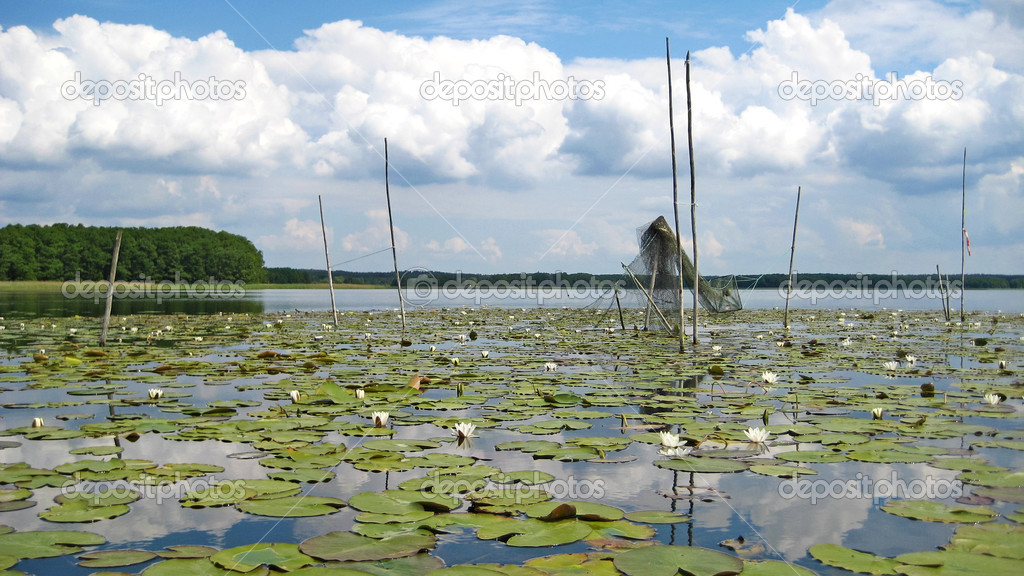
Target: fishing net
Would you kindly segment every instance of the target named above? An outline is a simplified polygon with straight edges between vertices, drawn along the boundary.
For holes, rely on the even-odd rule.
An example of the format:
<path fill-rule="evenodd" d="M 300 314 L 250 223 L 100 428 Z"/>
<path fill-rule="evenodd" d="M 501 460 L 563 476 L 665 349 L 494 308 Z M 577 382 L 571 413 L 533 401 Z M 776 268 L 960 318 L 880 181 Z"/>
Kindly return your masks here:
<path fill-rule="evenodd" d="M 678 319 L 680 306 L 678 242 L 665 217 L 659 216 L 656 220 L 637 229 L 640 249 L 638 256 L 626 267 L 627 285 L 636 290 L 631 290 L 647 309 L 645 313 L 645 325 L 660 324 L 669 329 L 673 318 Z M 743 308 L 735 276 L 708 278 L 699 277 L 688 255 L 683 251 L 682 257 L 684 286 L 690 288 L 691 295 L 699 281 L 698 297 L 701 307 L 713 313 L 738 311 Z"/>

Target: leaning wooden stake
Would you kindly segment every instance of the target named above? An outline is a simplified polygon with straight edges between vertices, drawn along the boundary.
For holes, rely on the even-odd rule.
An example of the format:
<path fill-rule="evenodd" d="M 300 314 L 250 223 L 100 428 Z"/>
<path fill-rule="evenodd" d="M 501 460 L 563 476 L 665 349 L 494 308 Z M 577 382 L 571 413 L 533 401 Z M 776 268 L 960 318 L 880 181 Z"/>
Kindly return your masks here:
<path fill-rule="evenodd" d="M 386 193 L 392 252 L 396 278 L 396 286 L 398 290 L 400 305 L 402 324 L 402 332 L 404 337 L 406 331 L 406 316 L 401 284 L 401 278 L 397 262 L 397 258 L 395 242 L 394 229 L 390 199 L 389 184 L 389 168 L 387 138 L 384 139 L 385 162 L 385 175 Z"/>
<path fill-rule="evenodd" d="M 667 330 L 671 331 L 672 327 L 660 309 L 655 302 L 652 296 L 626 264 L 623 262 L 621 265 L 637 286 L 641 290 Z"/>
<path fill-rule="evenodd" d="M 939 265 L 937 263 L 936 267 L 939 286 L 939 291 L 940 301 L 944 313 L 944 317 L 947 322 L 950 320 L 950 313 L 948 301 L 946 298 L 946 291 L 943 284 L 943 281 Z"/>
<path fill-rule="evenodd" d="M 792 288 L 793 270 L 795 251 L 795 244 L 797 229 L 801 191 L 801 187 L 798 185 L 798 192 L 791 247 L 791 255 L 789 267 L 789 271 L 787 285 L 786 300 L 784 316 L 784 327 L 788 330 L 790 326 L 788 320 L 789 305 Z"/>
<path fill-rule="evenodd" d="M 324 219 L 322 203 L 322 197 L 318 194 L 318 200 L 320 208 L 320 213 L 325 252 L 327 270 L 332 312 L 335 327 L 338 327 L 338 314 L 335 302 L 335 297 L 333 285 L 333 274 L 329 258 L 328 244 Z"/>
<path fill-rule="evenodd" d="M 99 346 L 102 347 L 106 345 L 109 323 L 112 307 L 112 303 L 115 289 L 114 286 L 118 258 L 122 235 L 122 230 L 119 229 L 116 234 L 108 283 L 106 297 L 105 310 L 99 342 Z"/>
<path fill-rule="evenodd" d="M 666 37 L 666 60 L 667 64 L 669 117 L 672 166 L 672 180 L 675 226 L 675 233 L 677 241 L 677 245 L 679 280 L 679 305 L 680 309 L 679 330 L 679 352 L 683 353 L 685 346 L 685 316 L 683 279 L 685 275 L 683 268 L 683 261 L 681 237 L 679 233 L 679 210 L 677 176 L 677 166 L 675 146 L 673 108 L 671 65 L 669 39 Z"/>
<path fill-rule="evenodd" d="M 693 303 L 693 315 L 692 342 L 696 346 L 698 342 L 698 308 L 700 281 L 698 259 L 699 255 L 696 225 L 696 209 L 694 156 L 693 158 L 692 105 L 690 83 L 690 64 L 689 51 L 687 51 L 685 62 L 685 78 L 687 101 L 687 126 L 689 161 L 690 177 L 692 242 L 694 274 L 695 278 L 693 292 L 694 296 Z M 682 276 L 682 256 L 680 252 L 680 272 Z"/>

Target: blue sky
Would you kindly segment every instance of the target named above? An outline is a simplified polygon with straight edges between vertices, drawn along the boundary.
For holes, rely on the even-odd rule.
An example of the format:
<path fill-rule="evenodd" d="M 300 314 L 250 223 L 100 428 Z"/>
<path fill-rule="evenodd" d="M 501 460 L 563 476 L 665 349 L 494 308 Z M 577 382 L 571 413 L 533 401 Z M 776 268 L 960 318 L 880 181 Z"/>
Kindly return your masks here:
<path fill-rule="evenodd" d="M 389 245 L 383 190 L 383 138 L 389 138 L 399 261 L 402 267 L 474 272 L 553 270 L 612 272 L 636 253 L 635 228 L 672 209 L 663 41 L 672 40 L 678 143 L 685 125 L 682 54 L 693 52 L 695 154 L 702 270 L 710 274 L 777 272 L 786 269 L 796 186 L 805 189 L 796 262 L 798 270 L 879 273 L 954 269 L 959 260 L 960 158 L 968 147 L 968 225 L 974 250 L 968 270 L 1020 274 L 1024 240 L 1017 221 L 1024 208 L 1024 8 L 1011 0 L 944 2 L 930 0 L 755 2 L 356 2 L 136 1 L 18 2 L 0 3 L 0 224 L 67 222 L 127 226 L 200 225 L 246 235 L 262 250 L 269 266 L 320 267 L 318 195 L 323 195 L 334 259 L 343 269 L 387 270 L 388 255 L 367 256 Z M 158 103 L 152 98 L 109 98 L 94 105 L 67 83 L 75 79 L 124 84 L 138 79 L 230 82 L 241 89 L 231 99 L 181 99 Z M 903 88 L 953 87 L 953 93 L 903 94 L 876 102 L 865 96 L 783 97 L 784 82 L 840 90 L 857 79 L 876 87 L 893 72 Z M 525 101 L 479 95 L 460 102 L 423 96 L 432 79 L 465 88 L 494 86 L 502 77 L 533 95 Z M 571 83 L 599 88 L 591 97 L 561 97 L 539 89 Z"/>

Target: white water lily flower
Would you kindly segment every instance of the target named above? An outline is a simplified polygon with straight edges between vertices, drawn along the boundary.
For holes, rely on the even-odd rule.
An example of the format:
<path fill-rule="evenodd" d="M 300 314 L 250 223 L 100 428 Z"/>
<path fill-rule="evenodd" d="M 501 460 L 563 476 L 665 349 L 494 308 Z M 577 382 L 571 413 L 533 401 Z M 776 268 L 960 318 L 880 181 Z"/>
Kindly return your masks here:
<path fill-rule="evenodd" d="M 453 357 L 449 359 L 451 360 L 450 361 L 453 366 L 459 366 L 460 361 L 458 357 Z"/>
<path fill-rule="evenodd" d="M 480 353 L 482 358 L 487 358 L 489 354 L 489 351 L 486 350 L 482 350 Z"/>
<path fill-rule="evenodd" d="M 148 394 L 150 399 L 158 399 L 162 398 L 163 391 L 157 388 L 153 388 L 148 390 Z"/>
<path fill-rule="evenodd" d="M 763 443 L 769 438 L 769 432 L 764 428 L 756 428 L 750 427 L 743 432 L 752 443 Z"/>
<path fill-rule="evenodd" d="M 883 409 L 879 407 L 878 407 L 871 409 L 870 413 L 871 412 L 873 419 L 880 420 L 882 419 Z"/>
<path fill-rule="evenodd" d="M 772 385 L 776 384 L 778 380 L 778 375 L 770 371 L 764 371 L 762 374 L 762 378 L 763 382 L 767 384 Z"/>
<path fill-rule="evenodd" d="M 713 345 L 712 347 L 712 351 L 716 353 L 721 351 L 721 346 L 719 345 Z"/>
<path fill-rule="evenodd" d="M 848 347 L 852 345 L 852 340 L 848 337 L 843 340 L 840 344 L 845 347 Z"/>
<path fill-rule="evenodd" d="M 913 366 L 916 364 L 916 357 L 912 355 L 908 355 L 904 357 L 908 365 Z"/>
<path fill-rule="evenodd" d="M 661 440 L 661 445 L 666 448 L 677 448 L 683 445 L 683 443 L 678 435 L 672 433 L 667 431 L 660 431 L 659 433 Z"/>
<path fill-rule="evenodd" d="M 662 455 L 672 457 L 684 457 L 688 455 L 693 451 L 693 447 L 687 446 L 680 446 L 682 447 L 670 448 L 663 448 L 659 450 L 659 454 Z"/>
<path fill-rule="evenodd" d="M 468 339 L 467 335 L 463 334 L 460 334 L 457 338 L 461 343 L 465 343 L 467 340 Z"/>
<path fill-rule="evenodd" d="M 436 350 L 436 346 L 432 345 L 429 347 L 429 351 L 431 352 L 435 352 Z"/>
<path fill-rule="evenodd" d="M 40 417 L 34 417 L 31 426 L 35 428 L 42 427 L 44 426 L 44 420 Z"/>
<path fill-rule="evenodd" d="M 289 395 L 292 401 L 293 402 L 297 403 L 300 399 L 300 395 L 299 391 L 295 390 L 289 391 Z"/>
<path fill-rule="evenodd" d="M 557 364 L 556 364 L 552 362 L 549 362 L 544 364 L 545 371 L 556 371 L 557 369 Z"/>
<path fill-rule="evenodd" d="M 365 397 L 365 393 L 364 389 L 360 388 L 355 390 L 355 397 L 358 399 L 364 399 Z"/>
<path fill-rule="evenodd" d="M 898 368 L 899 364 L 898 362 L 894 361 L 885 361 L 887 362 L 883 362 L 883 367 L 888 371 L 894 371 Z"/>
<path fill-rule="evenodd" d="M 370 414 L 373 420 L 376 427 L 386 427 L 389 417 L 389 412 L 377 411 Z"/>
<path fill-rule="evenodd" d="M 1002 370 L 1006 370 L 1007 366 L 1007 362 L 1004 360 L 1000 360 L 998 364 L 999 369 Z"/>
<path fill-rule="evenodd" d="M 201 336 L 197 336 L 193 338 L 195 342 L 201 342 L 203 341 L 203 337 Z"/>
<path fill-rule="evenodd" d="M 756 337 L 757 340 L 762 341 L 764 338 L 764 336 L 760 334 L 759 333 Z"/>
<path fill-rule="evenodd" d="M 477 425 L 470 422 L 458 422 L 454 427 L 453 434 L 459 438 L 464 439 L 472 437 Z"/>
<path fill-rule="evenodd" d="M 984 396 L 984 401 L 993 406 L 997 405 L 1002 401 L 1001 397 L 997 394 L 989 393 Z"/>

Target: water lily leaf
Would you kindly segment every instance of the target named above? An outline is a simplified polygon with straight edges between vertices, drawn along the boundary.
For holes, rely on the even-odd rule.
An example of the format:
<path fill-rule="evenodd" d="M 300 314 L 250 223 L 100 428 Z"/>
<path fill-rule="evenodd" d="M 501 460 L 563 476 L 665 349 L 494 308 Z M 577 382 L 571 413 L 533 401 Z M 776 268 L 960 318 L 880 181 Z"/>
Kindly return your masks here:
<path fill-rule="evenodd" d="M 759 474 L 784 478 L 792 478 L 803 475 L 817 475 L 816 470 L 796 466 L 780 465 L 760 464 L 749 467 L 751 471 Z"/>
<path fill-rule="evenodd" d="M 900 573 L 909 576 L 937 575 L 942 576 L 977 576 L 999 574 L 1019 574 L 1024 568 L 1024 561 L 1007 558 L 1001 558 L 979 554 L 945 551 L 928 551 L 903 554 L 895 558 L 904 565 L 899 566 Z"/>
<path fill-rule="evenodd" d="M 708 473 L 731 473 L 743 471 L 748 469 L 750 465 L 745 462 L 720 458 L 694 457 L 685 457 L 681 458 L 675 458 L 668 460 L 658 460 L 653 463 L 660 468 L 685 472 Z"/>
<path fill-rule="evenodd" d="M 263 565 L 279 570 L 290 572 L 297 569 L 318 562 L 299 551 L 299 545 L 289 543 L 277 543 L 259 542 L 261 543 L 239 546 L 221 551 L 211 556 L 209 560 L 221 567 L 235 572 L 249 572 Z"/>
<path fill-rule="evenodd" d="M 836 567 L 851 571 L 877 575 L 887 575 L 896 574 L 895 569 L 901 564 L 894 559 L 854 550 L 830 543 L 814 544 L 808 549 L 808 553 L 817 560 L 827 565 Z"/>
<path fill-rule="evenodd" d="M 558 574 L 588 576 L 614 576 L 620 573 L 615 568 L 611 560 L 607 559 L 593 559 L 587 554 L 579 553 L 539 557 L 528 560 L 524 563 L 525 567 L 534 568 L 540 570 L 546 574 Z"/>
<path fill-rule="evenodd" d="M 508 545 L 520 547 L 539 547 L 566 544 L 584 539 L 592 533 L 592 528 L 584 522 L 572 519 L 550 522 L 534 519 L 519 520 L 511 518 L 478 528 L 477 537 L 485 540 L 496 539 L 505 539 Z"/>
<path fill-rule="evenodd" d="M 114 518 L 126 514 L 130 511 L 129 506 L 122 504 L 107 506 L 91 506 L 84 500 L 75 499 L 67 503 L 52 507 L 39 513 L 40 518 L 53 522 L 95 522 L 101 520 Z"/>
<path fill-rule="evenodd" d="M 355 561 L 383 560 L 414 555 L 420 551 L 433 548 L 437 540 L 433 535 L 413 534 L 406 534 L 378 540 L 350 532 L 332 532 L 324 535 L 313 537 L 302 542 L 299 547 L 303 553 L 322 560 Z"/>
<path fill-rule="evenodd" d="M 141 563 L 146 562 L 156 557 L 154 553 L 142 550 L 132 550 L 108 550 L 88 552 L 80 555 L 78 565 L 89 568 L 102 568 L 128 566 Z"/>
<path fill-rule="evenodd" d="M 625 514 L 621 509 L 610 506 L 588 501 L 573 501 L 562 503 L 548 501 L 527 506 L 523 510 L 528 517 L 545 519 L 558 507 L 569 505 L 573 508 L 573 514 L 567 517 L 574 517 L 582 520 L 595 521 L 612 521 L 621 519 Z"/>
<path fill-rule="evenodd" d="M 805 463 L 827 463 L 842 462 L 847 460 L 846 455 L 842 453 L 829 450 L 808 450 L 806 451 L 795 451 L 783 452 L 776 455 L 776 458 L 787 461 Z"/>
<path fill-rule="evenodd" d="M 806 568 L 780 561 L 770 560 L 761 561 L 745 560 L 743 566 L 742 576 L 817 576 L 816 573 Z"/>
<path fill-rule="evenodd" d="M 966 472 L 959 474 L 956 478 L 964 483 L 992 487 L 1011 488 L 1020 487 L 1024 487 L 1024 471 L 996 471 L 992 472 Z"/>
<path fill-rule="evenodd" d="M 990 555 L 1007 558 L 1024 559 L 1024 526 L 996 523 L 975 525 L 963 525 L 959 526 L 945 549 L 950 551 L 967 552 Z"/>
<path fill-rule="evenodd" d="M 706 548 L 669 545 L 657 545 L 627 550 L 614 557 L 613 562 L 617 569 L 631 576 L 675 576 L 680 570 L 693 576 L 720 576 L 740 574 L 743 569 L 743 561 L 733 556 Z"/>
<path fill-rule="evenodd" d="M 517 441 L 505 442 L 495 445 L 495 449 L 500 451 L 507 450 L 518 450 L 529 453 L 547 449 L 558 448 L 559 444 L 555 442 L 539 440 L 531 440 L 527 441 Z"/>
<path fill-rule="evenodd" d="M 219 550 L 208 546 L 196 545 L 169 545 L 166 550 L 156 553 L 163 558 L 208 558 Z"/>
<path fill-rule="evenodd" d="M 237 503 L 236 507 L 240 510 L 247 513 L 264 516 L 281 517 L 303 517 L 333 514 L 346 505 L 344 501 L 336 498 L 328 497 L 300 496 L 290 496 L 263 500 L 247 500 Z"/>
<path fill-rule="evenodd" d="M 990 498 L 997 500 L 1019 504 L 1024 504 L 1024 486 L 1009 486 L 1005 487 L 979 487 L 973 489 L 973 495 Z"/>
<path fill-rule="evenodd" d="M 190 558 L 186 559 L 168 559 L 151 565 L 141 572 L 139 576 L 225 576 L 225 570 L 205 558 Z"/>
<path fill-rule="evenodd" d="M 97 534 L 81 531 L 29 531 L 25 532 L 10 532 L 0 535 L 0 555 L 8 556 L 25 559 L 44 558 L 78 553 L 82 551 L 81 546 L 87 546 L 100 545 L 106 543 L 106 539 Z"/>
<path fill-rule="evenodd" d="M 123 448 L 119 446 L 90 446 L 70 450 L 69 453 L 73 455 L 82 455 L 105 456 L 123 453 Z"/>
<path fill-rule="evenodd" d="M 504 472 L 491 475 L 487 478 L 493 482 L 504 484 L 521 483 L 527 485 L 534 485 L 547 483 L 556 479 L 553 475 L 543 472 L 535 470 L 526 470 L 522 471 Z"/>
<path fill-rule="evenodd" d="M 651 524 L 667 524 L 684 522 L 690 520 L 690 516 L 677 512 L 654 510 L 648 511 L 637 511 L 626 513 L 625 518 L 630 521 Z"/>
<path fill-rule="evenodd" d="M 878 463 L 910 463 L 927 462 L 932 460 L 932 455 L 921 453 L 913 453 L 908 451 L 890 450 L 883 449 L 879 450 L 853 450 L 847 453 L 846 457 L 851 460 Z"/>
<path fill-rule="evenodd" d="M 896 515 L 926 521 L 956 523 L 971 523 L 991 521 L 999 514 L 995 511 L 982 507 L 948 506 L 939 502 L 924 500 L 894 500 L 881 507 L 883 511 Z"/>
<path fill-rule="evenodd" d="M 379 576 L 421 576 L 444 567 L 443 561 L 432 555 L 423 553 L 410 556 L 392 559 L 369 562 L 361 562 L 347 561 L 330 565 L 341 570 L 350 570 L 357 571 L 350 574 L 342 573 L 325 573 L 321 574 L 311 573 L 307 574 L 302 571 L 295 573 L 301 576 L 360 576 L 364 574 L 371 574 Z M 315 568 L 305 568 L 301 570 L 312 570 Z"/>
<path fill-rule="evenodd" d="M 428 440 L 396 439 L 382 439 L 366 441 L 362 445 L 366 448 L 374 450 L 382 450 L 400 452 L 416 452 L 428 449 L 440 447 L 439 443 Z"/>

